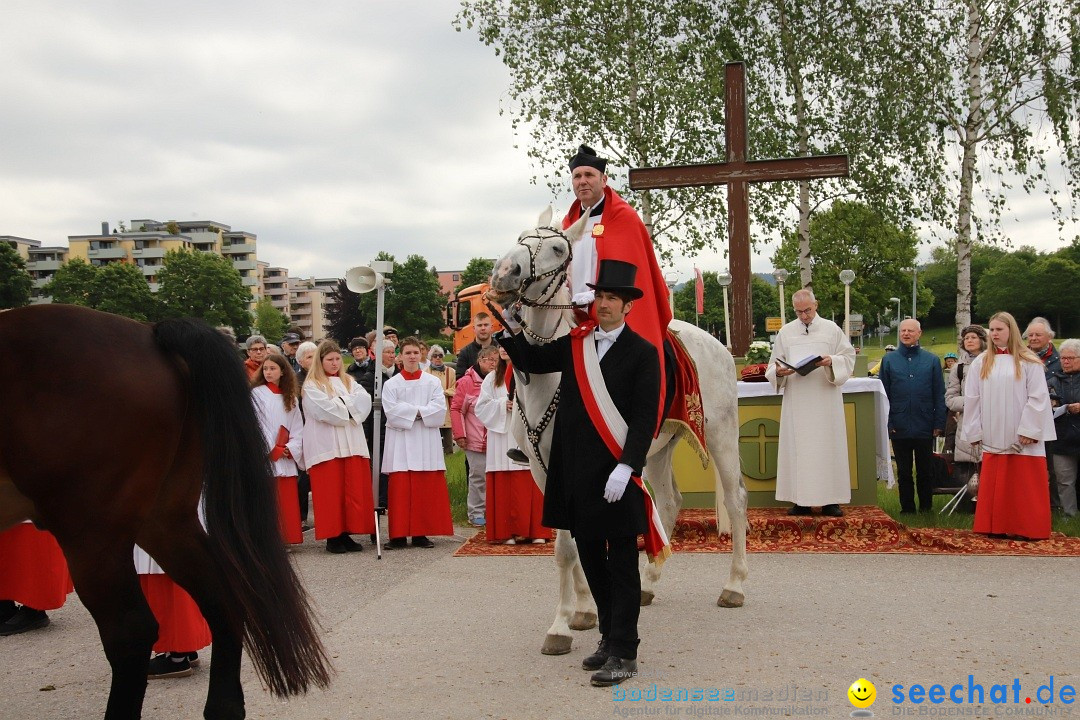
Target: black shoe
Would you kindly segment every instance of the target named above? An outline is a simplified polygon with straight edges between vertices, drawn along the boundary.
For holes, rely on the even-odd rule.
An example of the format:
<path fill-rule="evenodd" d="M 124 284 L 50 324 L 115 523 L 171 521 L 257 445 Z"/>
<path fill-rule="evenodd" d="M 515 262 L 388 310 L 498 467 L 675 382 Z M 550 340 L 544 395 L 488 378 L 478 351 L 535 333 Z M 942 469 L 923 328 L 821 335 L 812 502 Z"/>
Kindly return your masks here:
<path fill-rule="evenodd" d="M 812 514 L 812 511 L 810 507 L 794 504 L 789 510 L 787 514 L 791 516 L 807 516 Z"/>
<path fill-rule="evenodd" d="M 186 658 L 192 668 L 196 667 L 200 665 L 200 660 L 197 652 L 190 652 L 185 654 Z"/>
<path fill-rule="evenodd" d="M 33 609 L 23 605 L 5 622 L 0 625 L 0 636 L 6 636 L 19 634 L 48 626 L 50 621 L 45 611 Z"/>
<path fill-rule="evenodd" d="M 0 625 L 6 622 L 15 615 L 18 609 L 18 605 L 14 601 L 8 600 L 0 601 Z"/>
<path fill-rule="evenodd" d="M 836 517 L 842 517 L 844 514 L 838 504 L 829 504 L 822 507 L 821 514 L 825 516 Z"/>
<path fill-rule="evenodd" d="M 610 649 L 606 638 L 602 637 L 598 644 L 596 651 L 592 654 L 584 658 L 582 662 L 582 669 L 588 671 L 596 671 L 601 669 L 607 661 L 610 656 Z"/>
<path fill-rule="evenodd" d="M 425 536 L 414 536 L 412 540 L 412 544 L 414 547 L 429 548 L 434 548 L 435 546 L 432 540 Z"/>
<path fill-rule="evenodd" d="M 520 448 L 512 448 L 507 451 L 506 455 L 511 461 L 519 464 L 528 465 L 529 463 L 529 458 Z"/>
<path fill-rule="evenodd" d="M 599 687 L 607 687 L 619 684 L 637 675 L 637 663 L 635 659 L 623 659 L 611 655 L 600 670 L 591 676 L 591 685 Z"/>
<path fill-rule="evenodd" d="M 158 654 L 150 660 L 147 677 L 151 679 L 163 679 L 185 677 L 193 674 L 192 664 L 187 653 L 167 653 Z"/>
<path fill-rule="evenodd" d="M 339 540 L 344 548 L 348 552 L 361 552 L 364 548 L 347 534 L 339 535 Z"/>
<path fill-rule="evenodd" d="M 340 537 L 334 537 L 326 539 L 326 548 L 328 552 L 336 554 L 342 554 L 348 551 L 347 550 Z"/>
<path fill-rule="evenodd" d="M 393 549 L 399 549 L 407 547 L 407 538 L 403 537 L 397 538 L 391 538 L 385 546 L 386 548 Z"/>

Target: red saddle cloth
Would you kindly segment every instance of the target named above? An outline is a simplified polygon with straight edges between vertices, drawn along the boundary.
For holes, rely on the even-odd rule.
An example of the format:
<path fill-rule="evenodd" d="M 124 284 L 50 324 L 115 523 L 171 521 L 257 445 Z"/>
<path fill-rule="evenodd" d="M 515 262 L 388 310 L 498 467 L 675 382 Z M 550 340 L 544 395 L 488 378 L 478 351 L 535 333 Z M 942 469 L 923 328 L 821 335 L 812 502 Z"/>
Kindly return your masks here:
<path fill-rule="evenodd" d="M 662 430 L 679 435 L 688 442 L 698 455 L 704 467 L 709 463 L 709 456 L 705 436 L 705 415 L 700 392 L 699 377 L 695 362 L 687 351 L 678 335 L 669 328 L 666 335 L 675 353 L 675 392 L 673 401 L 663 420 Z"/>

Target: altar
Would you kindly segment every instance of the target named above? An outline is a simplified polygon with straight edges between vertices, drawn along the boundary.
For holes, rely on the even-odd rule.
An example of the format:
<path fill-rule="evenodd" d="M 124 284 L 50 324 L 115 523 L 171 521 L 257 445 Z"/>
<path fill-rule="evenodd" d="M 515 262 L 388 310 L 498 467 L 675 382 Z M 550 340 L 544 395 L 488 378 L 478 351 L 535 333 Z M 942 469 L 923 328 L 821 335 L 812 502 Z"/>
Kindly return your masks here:
<path fill-rule="evenodd" d="M 893 480 L 888 433 L 889 402 L 878 378 L 856 377 L 842 385 L 848 442 L 849 470 L 853 505 L 877 505 L 876 482 L 883 479 L 891 488 Z M 776 394 L 768 382 L 739 382 L 739 448 L 743 479 L 748 492 L 749 507 L 786 505 L 775 500 L 775 488 L 782 393 Z M 674 453 L 673 464 L 677 484 L 683 495 L 683 507 L 705 508 L 714 506 L 715 475 L 711 461 L 708 468 L 703 468 L 697 456 L 685 442 L 680 442 Z"/>

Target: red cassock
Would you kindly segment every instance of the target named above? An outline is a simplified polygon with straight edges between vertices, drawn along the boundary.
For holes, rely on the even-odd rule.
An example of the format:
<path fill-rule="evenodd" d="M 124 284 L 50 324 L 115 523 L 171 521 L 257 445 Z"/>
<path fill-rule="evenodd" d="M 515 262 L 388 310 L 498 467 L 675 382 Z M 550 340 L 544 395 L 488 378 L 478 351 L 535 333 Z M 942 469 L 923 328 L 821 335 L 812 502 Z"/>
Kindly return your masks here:
<path fill-rule="evenodd" d="M 507 471 L 491 471 L 487 473 L 486 498 L 486 537 L 491 542 L 502 542 L 513 537 L 551 539 L 554 531 L 542 525 L 543 497 L 529 470 L 511 470 Z"/>
<path fill-rule="evenodd" d="M 153 652 L 195 652 L 209 645 L 212 639 L 209 628 L 198 607 L 190 595 L 165 574 L 161 573 L 139 574 L 140 584 L 153 614 L 159 625 L 158 637 L 153 647 Z"/>
<path fill-rule="evenodd" d="M 277 476 L 276 481 L 277 495 L 279 514 L 279 524 L 283 540 L 289 544 L 302 544 L 303 540 L 302 531 L 302 522 L 300 514 L 298 488 L 298 478 L 294 476 Z"/>
<path fill-rule="evenodd" d="M 405 470 L 390 473 L 388 489 L 388 531 L 391 538 L 454 534 L 445 471 L 441 470 Z"/>
<path fill-rule="evenodd" d="M 1045 456 L 1031 456 L 983 452 L 973 531 L 980 533 L 1015 535 L 1033 539 L 1048 539 L 1051 529 L 1051 518 Z"/>
<path fill-rule="evenodd" d="M 618 260 L 630 263 L 637 267 L 636 286 L 644 292 L 644 296 L 636 301 L 626 320 L 628 325 L 656 347 L 660 366 L 660 398 L 657 413 L 657 429 L 662 418 L 663 404 L 666 394 L 666 378 L 663 348 L 663 340 L 672 317 L 667 286 L 657 261 L 652 241 L 642 221 L 634 209 L 609 187 L 604 187 L 605 200 L 600 223 L 594 229 L 598 267 L 603 260 Z M 563 230 L 581 218 L 581 203 L 576 199 L 563 221 Z M 595 310 L 590 308 L 590 313 L 595 320 Z"/>
<path fill-rule="evenodd" d="M 315 519 L 315 536 L 317 540 L 337 537 L 343 533 L 368 534 L 375 532 L 374 509 L 371 478 L 370 459 L 363 456 L 354 456 L 334 458 L 317 464 L 308 469 L 312 490 L 312 501 Z"/>
<path fill-rule="evenodd" d="M 21 523 L 0 533 L 0 600 L 11 600 L 37 610 L 52 610 L 62 607 L 73 587 L 67 564 L 59 545 L 51 533 L 35 528 L 31 523 Z"/>

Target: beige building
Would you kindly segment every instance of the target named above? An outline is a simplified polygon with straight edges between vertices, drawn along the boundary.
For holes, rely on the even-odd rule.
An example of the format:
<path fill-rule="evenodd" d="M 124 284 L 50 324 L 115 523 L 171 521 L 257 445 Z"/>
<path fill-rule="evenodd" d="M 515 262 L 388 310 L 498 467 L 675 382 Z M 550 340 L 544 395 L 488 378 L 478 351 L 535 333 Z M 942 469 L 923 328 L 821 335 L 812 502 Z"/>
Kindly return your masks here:
<path fill-rule="evenodd" d="M 267 263 L 265 267 L 261 267 L 261 296 L 270 300 L 272 305 L 286 316 L 291 318 L 290 287 L 290 281 L 287 268 L 272 267 Z M 260 265 L 264 264 L 260 260 Z"/>
<path fill-rule="evenodd" d="M 27 261 L 29 257 L 29 251 L 33 248 L 40 247 L 40 241 L 8 235 L 0 235 L 0 242 L 4 242 L 12 246 L 23 260 Z"/>
<path fill-rule="evenodd" d="M 51 302 L 52 298 L 44 293 L 44 287 L 53 277 L 62 264 L 68 260 L 68 248 L 60 246 L 31 247 L 27 263 L 27 269 L 33 279 L 32 303 L 35 304 Z"/>
<path fill-rule="evenodd" d="M 288 278 L 289 289 L 290 317 L 293 324 L 302 329 L 305 339 L 321 340 L 327 336 L 326 298 L 325 280 L 297 278 Z"/>

